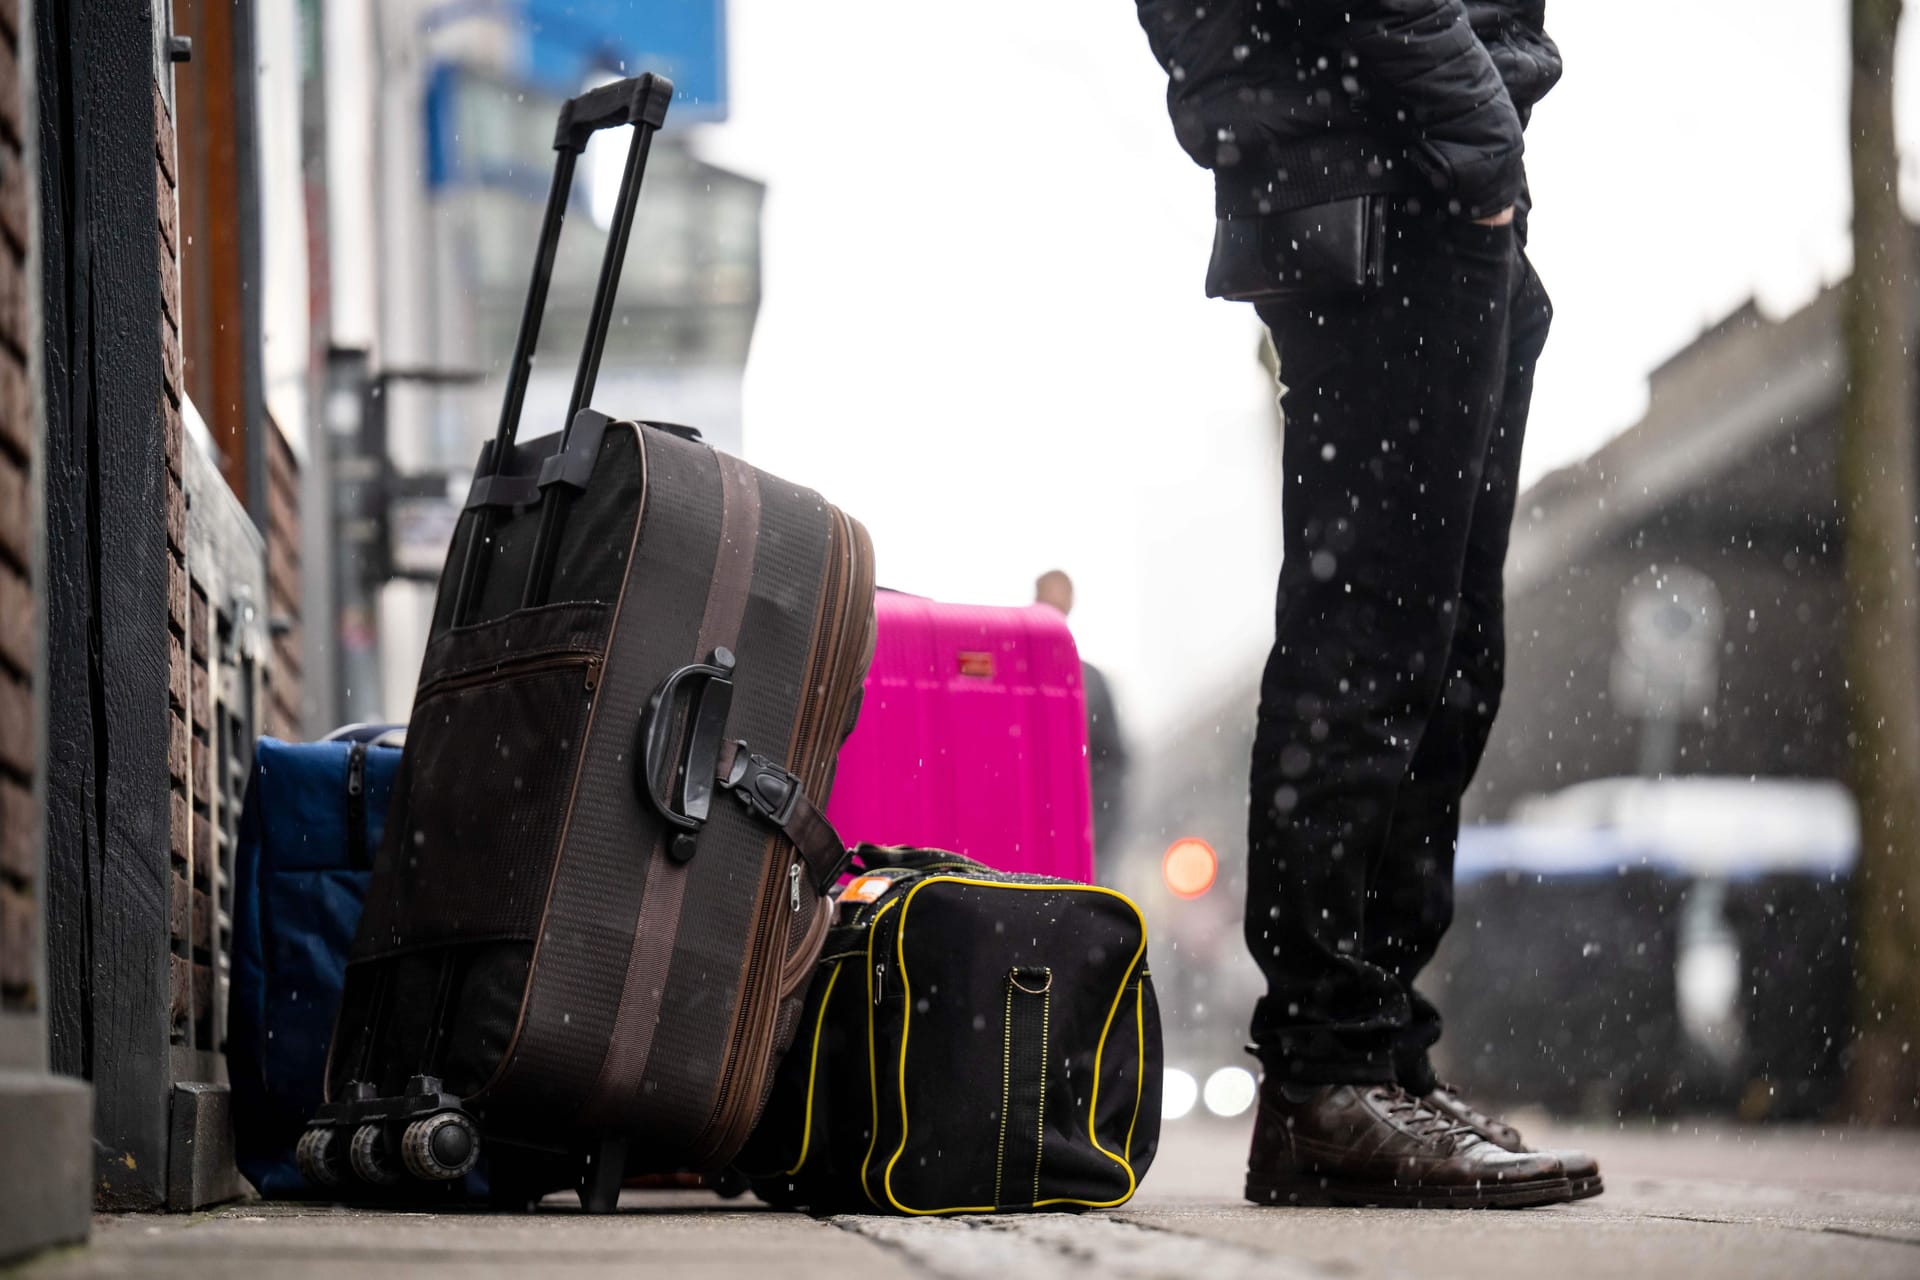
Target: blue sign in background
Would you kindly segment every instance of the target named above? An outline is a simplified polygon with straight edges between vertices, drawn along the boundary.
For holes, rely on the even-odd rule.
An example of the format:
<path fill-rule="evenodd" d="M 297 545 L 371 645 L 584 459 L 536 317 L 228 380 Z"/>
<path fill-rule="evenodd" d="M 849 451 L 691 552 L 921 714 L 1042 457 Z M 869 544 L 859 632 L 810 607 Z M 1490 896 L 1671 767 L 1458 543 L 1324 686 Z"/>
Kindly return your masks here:
<path fill-rule="evenodd" d="M 727 107 L 725 0 L 525 0 L 526 72 L 530 80 L 559 94 L 576 93 L 592 71 L 608 71 L 628 75 L 649 71 L 669 76 L 675 83 L 675 98 L 668 117 L 670 125 L 725 120 Z"/>
<path fill-rule="evenodd" d="M 450 0 L 426 13 L 422 24 L 429 30 L 475 20 L 506 24 L 520 37 L 516 72 L 529 85 L 563 98 L 577 93 L 592 79 L 651 71 L 673 79 L 676 93 L 667 125 L 717 122 L 727 118 L 726 0 Z"/>

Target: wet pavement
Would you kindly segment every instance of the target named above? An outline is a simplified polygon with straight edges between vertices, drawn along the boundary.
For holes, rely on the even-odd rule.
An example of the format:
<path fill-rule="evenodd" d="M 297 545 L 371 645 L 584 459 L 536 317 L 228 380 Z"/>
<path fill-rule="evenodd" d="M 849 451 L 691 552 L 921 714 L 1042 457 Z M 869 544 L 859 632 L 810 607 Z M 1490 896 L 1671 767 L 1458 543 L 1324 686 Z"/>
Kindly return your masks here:
<path fill-rule="evenodd" d="M 1920 1277 L 1920 1132 L 1678 1125 L 1574 1129 L 1527 1125 L 1538 1142 L 1585 1145 L 1601 1158 L 1609 1190 L 1596 1200 L 1535 1210 L 1474 1212 L 1252 1208 L 1238 1199 L 1245 1124 L 1193 1119 L 1167 1125 L 1161 1154 L 1135 1202 L 1115 1213 L 925 1220 L 849 1217 L 817 1220 L 697 1193 L 629 1193 L 617 1215 L 587 1218 L 558 1196 L 538 1215 L 427 1215 L 249 1203 L 191 1216 L 102 1216 L 90 1246 L 44 1256 L 20 1272 L 36 1280 L 115 1276 L 296 1280 L 321 1276 L 434 1278 L 682 1276 L 703 1277 L 1050 1277 L 1463 1277 L 1846 1277 L 1850 1280 Z"/>

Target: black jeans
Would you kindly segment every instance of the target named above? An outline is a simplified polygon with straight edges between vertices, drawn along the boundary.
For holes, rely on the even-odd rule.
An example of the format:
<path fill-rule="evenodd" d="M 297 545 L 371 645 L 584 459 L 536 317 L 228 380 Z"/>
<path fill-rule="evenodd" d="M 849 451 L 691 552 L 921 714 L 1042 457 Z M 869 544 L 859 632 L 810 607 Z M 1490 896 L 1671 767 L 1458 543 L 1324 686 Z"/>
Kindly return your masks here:
<path fill-rule="evenodd" d="M 1487 228 L 1407 200 L 1396 203 L 1389 220 L 1388 280 L 1366 294 L 1303 298 L 1258 309 L 1274 338 L 1284 388 L 1284 557 L 1278 590 L 1276 642 L 1265 668 L 1252 762 L 1246 939 L 1269 985 L 1253 1016 L 1253 1043 L 1269 1073 L 1305 1082 L 1391 1082 L 1424 1092 L 1434 1083 L 1427 1051 L 1440 1035 L 1440 1014 L 1413 986 L 1450 924 L 1461 796 L 1477 768 L 1499 704 L 1504 669 L 1503 570 L 1535 364 L 1545 341 L 1552 308 L 1511 227 Z"/>

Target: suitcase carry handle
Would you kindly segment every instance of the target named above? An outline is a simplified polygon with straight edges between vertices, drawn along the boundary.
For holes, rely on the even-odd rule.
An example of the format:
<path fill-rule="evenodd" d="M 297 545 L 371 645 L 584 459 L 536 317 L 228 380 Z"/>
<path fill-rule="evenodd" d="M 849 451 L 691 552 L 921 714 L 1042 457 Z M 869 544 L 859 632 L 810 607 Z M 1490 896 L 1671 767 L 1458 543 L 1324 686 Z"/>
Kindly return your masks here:
<path fill-rule="evenodd" d="M 679 829 L 668 850 L 677 862 L 689 861 L 696 849 L 696 835 L 709 817 L 726 722 L 731 708 L 732 676 L 736 663 L 732 653 L 724 647 L 714 649 L 709 662 L 690 664 L 670 673 L 650 697 L 640 716 L 636 767 L 642 795 L 665 821 Z M 691 729 L 681 752 L 672 751 L 679 691 L 694 680 L 702 680 L 690 716 Z M 674 806 L 670 793 L 676 775 L 682 781 L 679 807 Z"/>
<path fill-rule="evenodd" d="M 773 760 L 752 752 L 744 742 L 725 740 L 724 733 L 730 710 L 736 661 L 729 649 L 715 648 L 708 662 L 689 664 L 669 674 L 649 697 L 637 723 L 636 778 L 638 793 L 661 818 L 677 830 L 667 849 L 675 862 L 688 862 L 697 850 L 697 836 L 710 815 L 714 790 L 723 788 L 736 796 L 755 816 L 784 833 L 805 863 L 816 891 L 823 894 L 837 881 L 849 855 L 843 841 L 808 795 L 801 779 Z M 701 680 L 688 716 L 683 720 L 677 715 L 681 689 Z M 690 725 L 682 748 L 675 750 L 675 734 L 683 724 Z M 677 808 L 671 794 L 676 779 L 681 786 Z"/>
<path fill-rule="evenodd" d="M 633 133 L 594 296 L 587 333 L 563 425 L 562 453 L 573 443 L 575 419 L 591 397 L 597 377 L 652 136 L 663 125 L 674 87 L 668 78 L 647 73 L 597 88 L 568 100 L 560 111 L 554 142 L 557 157 L 532 268 L 532 273 L 509 369 L 496 436 L 482 462 L 488 477 L 505 473 L 510 464 L 578 158 L 593 132 L 631 124 Z M 490 539 L 493 511 L 484 505 L 477 511 L 456 584 L 452 617 L 455 626 L 468 622 L 487 560 L 481 549 Z M 544 503 L 524 600 L 544 603 L 568 500 L 564 497 Z"/>

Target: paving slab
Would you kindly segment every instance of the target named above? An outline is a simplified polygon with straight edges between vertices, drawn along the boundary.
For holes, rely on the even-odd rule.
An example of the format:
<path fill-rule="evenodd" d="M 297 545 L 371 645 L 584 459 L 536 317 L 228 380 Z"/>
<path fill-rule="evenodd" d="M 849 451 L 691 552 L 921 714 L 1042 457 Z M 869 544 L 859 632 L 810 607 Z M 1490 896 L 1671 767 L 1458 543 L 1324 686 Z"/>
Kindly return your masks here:
<path fill-rule="evenodd" d="M 1045 1214 L 998 1217 L 990 1215 L 927 1219 L 840 1217 L 832 1220 L 842 1228 L 890 1246 L 922 1274 L 949 1280 L 1010 1280 L 1014 1277 L 1071 1277 L 1128 1280 L 1156 1280 L 1161 1277 L 1205 1276 L 1208 1280 L 1316 1280 L 1327 1272 L 1291 1258 L 1258 1241 L 1240 1241 L 1110 1214 Z"/>
<path fill-rule="evenodd" d="M 1528 1210 L 1455 1212 L 1358 1209 L 1256 1209 L 1238 1202 L 1245 1128 L 1220 1125 L 1171 1128 L 1152 1182 L 1118 1218 L 1284 1257 L 1332 1276 L 1499 1280 L 1504 1277 L 1777 1276 L 1920 1277 L 1920 1134 L 1844 1129 L 1754 1129 L 1692 1124 L 1554 1130 L 1537 1122 L 1528 1129 L 1542 1145 L 1582 1146 L 1599 1156 L 1608 1185 L 1606 1194 L 1580 1203 Z M 1228 1160 L 1227 1144 L 1241 1144 Z"/>
<path fill-rule="evenodd" d="M 717 1208 L 711 1195 L 657 1193 L 631 1198 L 616 1215 L 588 1216 L 560 1205 L 535 1214 L 405 1213 L 255 1203 L 188 1217 L 114 1215 L 97 1218 L 91 1246 L 62 1252 L 25 1267 L 21 1275 L 36 1280 L 92 1280 L 96 1277 L 150 1277 L 154 1280 L 310 1280 L 321 1277 L 427 1280 L 529 1280 L 533 1277 L 779 1277 L 783 1280 L 839 1280 L 870 1276 L 883 1280 L 920 1274 L 911 1263 L 882 1245 L 805 1216 L 743 1206 Z"/>
<path fill-rule="evenodd" d="M 333 1207 L 250 1203 L 192 1216 L 102 1215 L 91 1246 L 44 1256 L 19 1273 L 32 1280 L 135 1276 L 167 1280 L 308 1280 L 312 1277 L 492 1280 L 496 1277 L 882 1278 L 925 1275 L 946 1280 L 1148 1280 L 1160 1277 L 1293 1280 L 1579 1278 L 1616 1276 L 1920 1278 L 1920 1132 L 1750 1128 L 1681 1124 L 1555 1130 L 1535 1120 L 1530 1131 L 1544 1143 L 1585 1146 L 1601 1158 L 1609 1190 L 1595 1200 L 1522 1212 L 1256 1208 L 1239 1199 L 1247 1125 L 1191 1119 L 1168 1126 L 1159 1158 L 1134 1202 L 1117 1213 L 921 1219 L 845 1216 L 819 1220 L 692 1192 L 628 1193 L 613 1216 L 588 1217 L 557 1196 L 535 1215 L 377 1212 Z"/>

